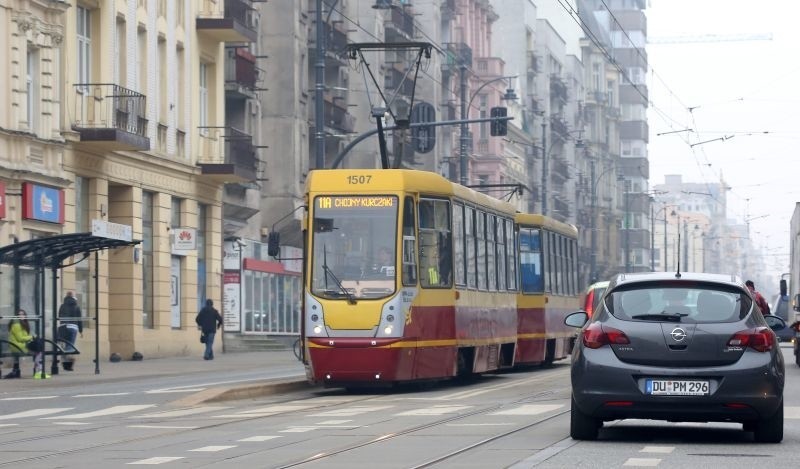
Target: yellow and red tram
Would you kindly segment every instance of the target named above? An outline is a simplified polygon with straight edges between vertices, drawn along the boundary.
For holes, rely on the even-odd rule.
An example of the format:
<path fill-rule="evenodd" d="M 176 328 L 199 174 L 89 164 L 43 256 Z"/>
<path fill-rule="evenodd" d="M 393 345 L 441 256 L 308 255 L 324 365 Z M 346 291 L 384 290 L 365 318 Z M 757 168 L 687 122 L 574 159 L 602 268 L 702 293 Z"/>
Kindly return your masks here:
<path fill-rule="evenodd" d="M 515 365 L 551 364 L 554 360 L 565 358 L 570 352 L 574 330 L 566 326 L 563 321 L 566 315 L 580 309 L 579 298 L 577 228 L 541 215 L 517 213 L 515 217 L 518 233 L 520 284 L 517 298 L 518 318 L 518 329 Z"/>
<path fill-rule="evenodd" d="M 408 170 L 313 170 L 307 183 L 307 228 L 304 323 L 303 336 L 310 379 L 329 385 L 353 385 L 439 379 L 464 374 L 478 373 L 512 366 L 517 329 L 514 206 L 450 182 L 434 173 Z"/>

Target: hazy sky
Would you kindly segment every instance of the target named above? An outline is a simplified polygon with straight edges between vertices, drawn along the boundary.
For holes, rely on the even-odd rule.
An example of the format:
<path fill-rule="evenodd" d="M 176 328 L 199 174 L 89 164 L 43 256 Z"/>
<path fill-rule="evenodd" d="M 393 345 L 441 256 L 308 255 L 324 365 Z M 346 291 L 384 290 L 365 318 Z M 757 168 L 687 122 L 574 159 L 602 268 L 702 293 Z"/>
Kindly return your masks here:
<path fill-rule="evenodd" d="M 658 44 L 650 43 L 647 47 L 650 70 L 648 81 L 651 103 L 648 115 L 650 130 L 649 149 L 651 184 L 662 184 L 666 174 L 682 174 L 685 182 L 717 183 L 722 176 L 731 189 L 728 193 L 728 216 L 742 222 L 751 217 L 751 235 L 755 245 L 766 249 L 772 270 L 788 272 L 789 225 L 795 202 L 800 200 L 800 79 L 800 27 L 797 20 L 800 9 L 800 2 L 785 0 L 650 0 L 646 12 L 649 38 L 712 34 L 720 36 L 772 34 L 772 40 L 730 41 Z M 657 136 L 657 134 L 690 127 L 696 131 Z M 692 145 L 721 137 L 726 140 Z"/>

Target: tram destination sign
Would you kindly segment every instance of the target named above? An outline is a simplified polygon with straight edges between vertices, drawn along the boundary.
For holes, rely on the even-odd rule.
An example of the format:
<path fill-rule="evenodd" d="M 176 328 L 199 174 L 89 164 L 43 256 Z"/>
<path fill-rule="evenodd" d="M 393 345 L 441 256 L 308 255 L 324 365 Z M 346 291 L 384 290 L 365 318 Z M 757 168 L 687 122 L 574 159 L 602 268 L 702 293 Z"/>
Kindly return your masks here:
<path fill-rule="evenodd" d="M 397 196 L 321 196 L 316 199 L 317 209 L 355 209 L 362 208 L 366 209 L 375 208 L 391 208 L 397 205 Z"/>
<path fill-rule="evenodd" d="M 97 219 L 92 219 L 92 235 L 100 237 L 125 241 L 132 242 L 132 227 L 129 225 L 119 224 Z"/>

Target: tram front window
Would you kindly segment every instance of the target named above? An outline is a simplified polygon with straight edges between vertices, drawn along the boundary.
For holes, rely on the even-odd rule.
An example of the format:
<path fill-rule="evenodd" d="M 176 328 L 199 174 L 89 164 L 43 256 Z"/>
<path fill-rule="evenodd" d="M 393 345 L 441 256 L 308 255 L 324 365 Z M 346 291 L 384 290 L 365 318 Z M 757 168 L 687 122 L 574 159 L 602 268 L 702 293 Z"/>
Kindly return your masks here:
<path fill-rule="evenodd" d="M 312 221 L 312 293 L 323 298 L 349 300 L 382 298 L 394 294 L 396 287 L 396 241 L 399 200 L 396 196 L 317 196 L 314 203 L 314 217 Z"/>

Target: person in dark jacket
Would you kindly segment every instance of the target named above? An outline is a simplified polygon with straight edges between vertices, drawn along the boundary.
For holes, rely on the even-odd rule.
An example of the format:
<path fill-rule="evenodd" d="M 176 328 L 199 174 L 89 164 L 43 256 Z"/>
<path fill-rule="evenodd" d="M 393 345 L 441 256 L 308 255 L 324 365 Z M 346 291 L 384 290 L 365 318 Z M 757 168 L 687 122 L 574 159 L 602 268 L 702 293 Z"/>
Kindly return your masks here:
<path fill-rule="evenodd" d="M 213 300 L 207 299 L 204 307 L 201 309 L 196 318 L 197 325 L 201 328 L 201 332 L 205 339 L 205 347 L 204 360 L 213 360 L 213 344 L 216 332 L 222 325 L 222 318 L 217 310 L 213 306 Z"/>
<path fill-rule="evenodd" d="M 79 333 L 82 338 L 83 324 L 83 320 L 69 320 L 73 318 L 77 319 L 82 317 L 82 311 L 72 291 L 68 291 L 59 309 L 58 316 L 60 320 L 60 325 L 58 329 L 58 334 L 59 338 L 68 344 L 65 348 L 66 351 L 75 351 L 75 342 Z M 73 371 L 75 362 L 74 355 L 68 355 L 63 359 L 62 366 L 65 371 Z"/>

